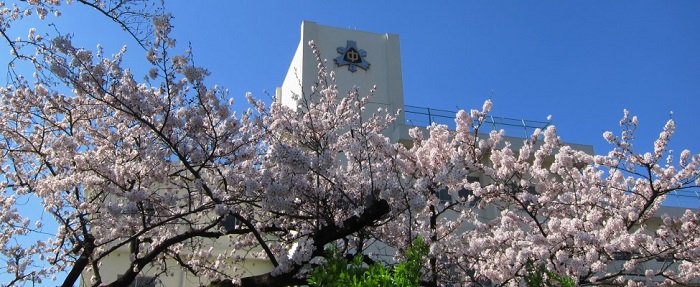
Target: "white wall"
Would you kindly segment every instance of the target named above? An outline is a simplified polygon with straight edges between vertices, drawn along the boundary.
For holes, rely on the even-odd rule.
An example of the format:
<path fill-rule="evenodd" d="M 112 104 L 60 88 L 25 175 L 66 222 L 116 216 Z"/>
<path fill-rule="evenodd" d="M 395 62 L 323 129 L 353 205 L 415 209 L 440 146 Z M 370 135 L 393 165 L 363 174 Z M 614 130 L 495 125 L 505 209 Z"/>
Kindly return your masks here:
<path fill-rule="evenodd" d="M 367 109 L 369 113 L 376 112 L 378 108 L 383 108 L 392 113 L 404 109 L 404 103 L 399 40 L 399 36 L 394 34 L 378 34 L 318 25 L 314 22 L 304 21 L 301 28 L 301 39 L 283 84 L 277 95 L 278 101 L 287 106 L 296 108 L 298 103 L 291 96 L 295 94 L 302 95 L 300 83 L 303 88 L 303 93 L 308 96 L 311 92 L 311 88 L 317 81 L 318 70 L 317 65 L 317 60 L 309 45 L 310 40 L 314 40 L 329 72 L 335 70 L 339 94 L 343 94 L 355 87 L 359 89 L 360 95 L 366 95 L 375 84 L 377 89 Z M 356 41 L 358 50 L 366 50 L 366 59 L 370 64 L 367 70 L 359 68 L 354 72 L 349 71 L 348 66 L 337 66 L 333 59 L 341 55 L 337 51 L 338 47 L 346 47 L 348 40 Z M 386 134 L 393 140 L 398 141 L 404 132 L 407 139 L 407 132 L 404 126 L 405 118 L 402 114 Z"/>

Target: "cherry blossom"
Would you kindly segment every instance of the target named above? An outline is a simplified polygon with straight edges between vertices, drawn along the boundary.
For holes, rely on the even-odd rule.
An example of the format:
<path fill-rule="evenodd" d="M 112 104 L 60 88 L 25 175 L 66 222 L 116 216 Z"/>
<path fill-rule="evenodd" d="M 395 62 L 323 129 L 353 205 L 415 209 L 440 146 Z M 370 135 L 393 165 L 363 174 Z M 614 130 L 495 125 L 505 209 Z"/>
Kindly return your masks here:
<path fill-rule="evenodd" d="M 172 33 L 171 16 L 158 8 L 142 10 L 143 1 L 74 1 L 101 9 L 141 45 L 143 66 L 128 67 L 124 62 L 127 46 L 107 57 L 100 46 L 94 49 L 77 46 L 68 35 L 35 30 L 23 31 L 19 41 L 5 33 L 13 23 L 31 16 L 46 19 L 59 15 L 60 1 L 35 0 L 0 8 L 0 27 L 14 60 L 9 64 L 32 66 L 32 75 L 24 75 L 17 68 L 8 84 L 0 88 L 0 187 L 0 242 L 1 272 L 13 278 L 5 285 L 128 286 L 139 276 L 153 276 L 162 282 L 185 271 L 205 284 L 224 281 L 241 286 L 304 285 L 307 273 L 320 261 L 326 247 L 335 244 L 342 255 L 362 255 L 366 262 L 397 263 L 416 238 L 421 237 L 431 250 L 424 263 L 423 282 L 425 286 L 521 285 L 530 263 L 584 285 L 693 285 L 700 276 L 700 217 L 697 210 L 666 209 L 661 204 L 669 193 L 697 190 L 700 180 L 700 156 L 684 149 L 677 157 L 666 148 L 676 128 L 673 119 L 668 121 L 648 152 L 639 152 L 634 142 L 639 120 L 624 110 L 620 133 L 605 132 L 603 136 L 611 145 L 611 151 L 599 155 L 589 154 L 564 143 L 553 124 L 525 138 L 513 138 L 485 123 L 494 103 L 486 100 L 481 109 L 457 112 L 454 129 L 438 124 L 410 129 L 410 143 L 395 143 L 382 133 L 398 119 L 397 113 L 369 108 L 375 89 L 340 91 L 313 42 L 309 43 L 318 61 L 318 82 L 312 87 L 303 87 L 296 108 L 246 97 L 252 109 L 234 113 L 233 98 L 223 87 L 206 83 L 209 71 L 194 64 L 192 50 L 179 51 Z M 245 274 L 244 262 L 255 259 L 270 263 L 269 273 Z M 105 263 L 124 253 L 128 261 L 116 270 L 106 270 Z M 30 200 L 43 210 L 26 211 L 21 205 Z"/>

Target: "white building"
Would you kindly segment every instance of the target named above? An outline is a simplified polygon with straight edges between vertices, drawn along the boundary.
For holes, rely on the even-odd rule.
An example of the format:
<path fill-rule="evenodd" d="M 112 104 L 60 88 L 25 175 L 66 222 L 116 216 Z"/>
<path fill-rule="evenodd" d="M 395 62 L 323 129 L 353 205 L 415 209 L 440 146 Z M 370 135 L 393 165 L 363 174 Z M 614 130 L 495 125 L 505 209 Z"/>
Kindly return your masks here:
<path fill-rule="evenodd" d="M 309 45 L 310 41 L 314 41 L 329 70 L 335 72 L 337 81 L 338 91 L 345 92 L 357 87 L 361 95 L 367 94 L 373 86 L 377 87 L 368 110 L 375 111 L 379 108 L 385 109 L 390 113 L 394 113 L 399 109 L 404 109 L 404 103 L 399 36 L 394 34 L 378 34 L 318 25 L 314 22 L 304 21 L 301 27 L 301 38 L 286 76 L 281 87 L 277 89 L 276 96 L 281 103 L 295 109 L 299 105 L 292 95 L 310 95 L 312 86 L 318 81 L 318 62 Z M 405 121 L 403 116 L 397 119 L 397 123 L 385 134 L 395 141 L 408 138 L 407 129 L 402 125 Z"/>
<path fill-rule="evenodd" d="M 398 110 L 402 111 L 398 119 L 385 134 L 393 141 L 412 144 L 407 131 L 415 126 L 424 127 L 433 122 L 450 125 L 454 125 L 455 111 L 447 111 L 406 105 L 404 101 L 399 36 L 394 34 L 379 34 L 319 25 L 314 22 L 304 21 L 301 27 L 301 38 L 282 86 L 276 90 L 276 99 L 286 106 L 296 109 L 301 99 L 294 96 L 310 95 L 312 86 L 318 81 L 318 61 L 308 42 L 313 41 L 319 51 L 327 69 L 335 72 L 338 91 L 342 93 L 357 87 L 361 95 L 368 93 L 371 88 L 376 85 L 376 91 L 366 110 L 375 111 L 379 108 L 385 109 L 390 113 L 394 113 Z M 509 135 L 503 140 L 511 143 L 512 149 L 517 151 L 523 143 L 523 138 L 528 136 L 537 128 L 545 128 L 550 123 L 499 117 L 490 117 L 486 122 L 495 129 L 505 129 Z M 672 217 L 680 217 L 686 208 L 665 206 L 658 211 L 658 215 L 647 222 L 648 228 L 652 230 L 661 223 L 660 215 L 667 214 Z M 573 148 L 593 155 L 593 145 L 568 143 Z M 482 215 L 486 218 L 493 218 L 497 216 L 497 210 L 488 210 Z M 621 267 L 626 259 L 622 258 L 619 262 L 607 266 L 610 270 Z M 663 262 L 648 262 L 637 267 L 641 270 Z M 479 178 L 482 184 L 489 184 L 488 179 Z"/>
<path fill-rule="evenodd" d="M 314 22 L 304 21 L 301 26 L 301 38 L 282 86 L 275 91 L 277 101 L 296 110 L 304 95 L 312 94 L 310 88 L 316 84 L 318 72 L 318 62 L 308 42 L 313 41 L 326 61 L 326 67 L 336 75 L 338 90 L 342 92 L 357 88 L 361 95 L 368 93 L 373 86 L 378 87 L 367 110 L 374 111 L 381 108 L 391 113 L 401 110 L 398 119 L 385 133 L 392 141 L 410 143 L 408 129 L 414 126 L 425 126 L 434 121 L 448 123 L 453 119 L 454 113 L 434 109 L 414 107 L 405 105 L 404 101 L 399 36 L 394 34 L 378 34 L 318 25 Z M 500 128 L 526 131 L 537 127 L 542 128 L 549 123 L 497 118 L 491 118 L 490 123 L 496 128 Z M 258 259 L 251 259 L 244 262 L 241 269 L 247 271 L 231 276 L 244 277 L 266 273 L 273 269 L 272 263 Z M 203 283 L 185 271 L 174 276 L 162 277 L 159 286 L 198 286 Z M 114 256 L 104 263 L 106 269 L 110 266 L 124 266 L 129 264 L 129 251 L 126 247 L 122 253 Z M 148 281 L 149 270 L 142 270 L 144 276 L 133 286 L 157 286 Z M 593 146 L 572 144 L 572 148 L 593 154 Z M 515 151 L 522 142 L 522 138 L 510 137 L 505 139 L 511 143 Z M 664 207 L 661 213 L 677 215 L 682 212 L 679 208 Z M 227 248 L 212 240 L 212 244 L 215 248 Z M 117 274 L 113 274 L 113 278 L 104 278 L 106 282 L 116 279 Z M 481 184 L 489 184 L 483 178 Z"/>

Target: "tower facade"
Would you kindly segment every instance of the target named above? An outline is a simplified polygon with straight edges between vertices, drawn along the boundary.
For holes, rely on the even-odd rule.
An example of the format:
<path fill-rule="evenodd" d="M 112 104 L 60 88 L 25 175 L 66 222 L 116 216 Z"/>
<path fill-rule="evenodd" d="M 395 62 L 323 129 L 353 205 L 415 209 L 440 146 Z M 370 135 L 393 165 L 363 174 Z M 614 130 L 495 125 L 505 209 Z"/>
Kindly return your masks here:
<path fill-rule="evenodd" d="M 318 80 L 318 61 L 309 44 L 313 40 L 329 72 L 334 71 L 336 75 L 338 89 L 339 93 L 345 93 L 357 87 L 360 95 L 367 94 L 376 84 L 376 90 L 367 108 L 367 112 L 376 112 L 379 108 L 393 114 L 400 110 L 404 111 L 404 103 L 399 36 L 394 34 L 379 34 L 319 25 L 314 22 L 304 21 L 301 27 L 301 38 L 286 76 L 282 85 L 276 92 L 277 101 L 296 110 L 305 95 L 311 94 L 311 87 L 315 85 Z M 407 130 L 404 125 L 405 118 L 402 112 L 395 122 L 385 133 L 393 141 L 407 138 Z"/>

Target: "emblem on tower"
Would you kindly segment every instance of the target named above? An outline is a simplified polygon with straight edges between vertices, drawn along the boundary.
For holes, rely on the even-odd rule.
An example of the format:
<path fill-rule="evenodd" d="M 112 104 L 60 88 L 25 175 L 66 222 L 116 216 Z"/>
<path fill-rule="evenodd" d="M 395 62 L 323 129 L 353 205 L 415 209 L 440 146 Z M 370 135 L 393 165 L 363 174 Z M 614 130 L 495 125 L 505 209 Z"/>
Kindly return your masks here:
<path fill-rule="evenodd" d="M 341 55 L 334 59 L 335 63 L 340 67 L 341 66 L 348 65 L 348 70 L 354 73 L 357 69 L 357 66 L 365 70 L 369 69 L 370 63 L 366 61 L 365 57 L 367 53 L 366 54 L 366 50 L 358 49 L 355 41 L 348 40 L 345 47 L 338 47 L 337 52 Z"/>

